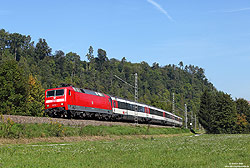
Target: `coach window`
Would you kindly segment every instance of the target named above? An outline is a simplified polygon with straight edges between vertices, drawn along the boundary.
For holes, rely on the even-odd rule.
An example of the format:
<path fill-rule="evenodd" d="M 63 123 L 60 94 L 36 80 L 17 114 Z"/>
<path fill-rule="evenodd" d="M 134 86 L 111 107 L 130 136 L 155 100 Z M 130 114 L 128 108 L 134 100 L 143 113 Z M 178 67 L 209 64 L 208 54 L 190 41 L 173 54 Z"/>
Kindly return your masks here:
<path fill-rule="evenodd" d="M 155 114 L 155 110 L 151 109 L 150 110 L 151 114 Z"/>
<path fill-rule="evenodd" d="M 157 110 L 156 111 L 156 115 L 161 116 L 162 116 L 161 112 Z"/>
<path fill-rule="evenodd" d="M 124 103 L 124 108 L 122 108 L 128 110 L 128 108 L 130 108 L 128 103 Z"/>
<path fill-rule="evenodd" d="M 159 111 L 155 110 L 155 114 L 158 115 L 159 115 Z"/>
<path fill-rule="evenodd" d="M 126 104 L 124 102 L 120 102 L 120 106 L 121 104 L 120 108 L 122 109 L 126 109 Z"/>
<path fill-rule="evenodd" d="M 154 110 L 150 109 L 150 114 L 154 114 Z"/>
<path fill-rule="evenodd" d="M 138 109 L 139 112 L 144 112 L 144 107 L 138 106 L 139 111 Z"/>
<path fill-rule="evenodd" d="M 125 103 L 121 102 L 121 109 L 126 109 L 126 107 Z"/>
<path fill-rule="evenodd" d="M 132 104 L 128 104 L 129 108 L 128 106 L 129 109 L 127 110 L 135 111 L 133 109 L 133 105 Z"/>
<path fill-rule="evenodd" d="M 122 107 L 124 109 L 128 109 L 128 104 L 126 103 L 121 103 L 123 104 Z"/>
<path fill-rule="evenodd" d="M 151 109 L 150 108 L 151 114 L 155 114 L 155 110 Z"/>
<path fill-rule="evenodd" d="M 158 114 L 157 110 L 154 110 L 154 114 L 157 115 L 158 115 Z"/>
<path fill-rule="evenodd" d="M 160 111 L 156 111 L 158 116 L 162 116 L 162 113 Z"/>
<path fill-rule="evenodd" d="M 127 104 L 123 102 L 119 102 L 118 100 L 118 108 L 123 109 L 127 109 Z"/>
<path fill-rule="evenodd" d="M 69 89 L 68 95 L 71 96 L 71 91 Z"/>
<path fill-rule="evenodd" d="M 132 110 L 131 105 L 132 104 L 127 104 L 126 108 L 127 107 L 126 109 L 128 110 Z"/>
<path fill-rule="evenodd" d="M 155 113 L 156 111 L 156 115 L 160 116 L 160 112 L 156 110 Z"/>
<path fill-rule="evenodd" d="M 132 109 L 132 111 L 135 111 L 135 105 L 131 105 Z"/>

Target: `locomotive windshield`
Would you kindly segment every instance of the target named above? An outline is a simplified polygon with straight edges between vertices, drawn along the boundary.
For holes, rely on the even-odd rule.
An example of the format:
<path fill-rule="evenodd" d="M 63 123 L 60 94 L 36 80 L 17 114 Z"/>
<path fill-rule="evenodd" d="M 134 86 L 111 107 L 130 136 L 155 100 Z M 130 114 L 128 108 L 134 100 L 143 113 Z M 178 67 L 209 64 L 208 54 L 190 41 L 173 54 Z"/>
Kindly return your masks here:
<path fill-rule="evenodd" d="M 64 89 L 60 89 L 62 90 L 56 90 L 56 96 L 63 96 L 64 94 Z"/>
<path fill-rule="evenodd" d="M 64 94 L 64 89 L 59 89 L 61 90 L 55 90 L 47 91 L 47 99 L 48 97 L 57 96 L 63 96 Z"/>

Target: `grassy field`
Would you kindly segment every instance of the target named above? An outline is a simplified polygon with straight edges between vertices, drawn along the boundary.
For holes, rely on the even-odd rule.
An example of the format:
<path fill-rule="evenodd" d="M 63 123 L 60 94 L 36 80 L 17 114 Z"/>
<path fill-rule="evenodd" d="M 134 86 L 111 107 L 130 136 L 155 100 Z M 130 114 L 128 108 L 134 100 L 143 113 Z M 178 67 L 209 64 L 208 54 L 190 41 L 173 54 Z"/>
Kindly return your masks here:
<path fill-rule="evenodd" d="M 120 139 L 116 140 L 85 141 L 59 144 L 50 144 L 46 143 L 19 145 L 0 145 L 0 167 L 106 167 L 143 167 L 179 167 L 183 168 L 190 167 L 223 167 L 235 165 L 242 166 L 250 166 L 250 135 L 206 135 L 196 136 L 184 135 L 173 137 L 157 137 L 152 135 L 152 136 L 145 138 L 134 138 L 130 139 L 121 137 Z"/>

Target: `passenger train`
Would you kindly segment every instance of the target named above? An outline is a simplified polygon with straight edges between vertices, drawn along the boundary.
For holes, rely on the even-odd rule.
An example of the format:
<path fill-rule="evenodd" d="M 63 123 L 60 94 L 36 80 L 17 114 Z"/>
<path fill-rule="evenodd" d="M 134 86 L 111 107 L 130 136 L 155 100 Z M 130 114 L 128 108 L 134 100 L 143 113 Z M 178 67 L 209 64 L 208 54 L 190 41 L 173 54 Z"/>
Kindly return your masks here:
<path fill-rule="evenodd" d="M 182 126 L 182 118 L 169 112 L 163 110 L 152 106 L 112 96 L 86 89 L 82 89 L 71 86 L 66 86 L 68 87 L 64 87 L 49 89 L 45 91 L 45 114 L 51 117 L 65 117 L 70 118 L 74 117 L 83 118 L 95 118 L 107 120 L 112 120 L 135 121 L 141 123 L 146 123 L 159 124 L 173 126 Z"/>

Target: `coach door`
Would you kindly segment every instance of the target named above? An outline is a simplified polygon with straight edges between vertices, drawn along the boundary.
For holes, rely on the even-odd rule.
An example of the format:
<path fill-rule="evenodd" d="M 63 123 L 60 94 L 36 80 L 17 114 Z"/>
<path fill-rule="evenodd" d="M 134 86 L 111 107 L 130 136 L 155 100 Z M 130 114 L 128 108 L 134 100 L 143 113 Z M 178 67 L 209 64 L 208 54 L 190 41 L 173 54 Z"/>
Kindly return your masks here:
<path fill-rule="evenodd" d="M 149 110 L 146 106 L 145 109 L 146 116 L 148 119 L 149 116 Z"/>
<path fill-rule="evenodd" d="M 69 105 L 73 105 L 74 103 L 73 92 L 70 90 L 66 91 L 69 93 L 67 93 L 68 97 L 68 103 Z"/>
<path fill-rule="evenodd" d="M 114 114 L 116 110 L 116 109 L 118 106 L 117 100 L 116 102 L 114 99 L 112 103 L 113 107 L 112 107 Z"/>

